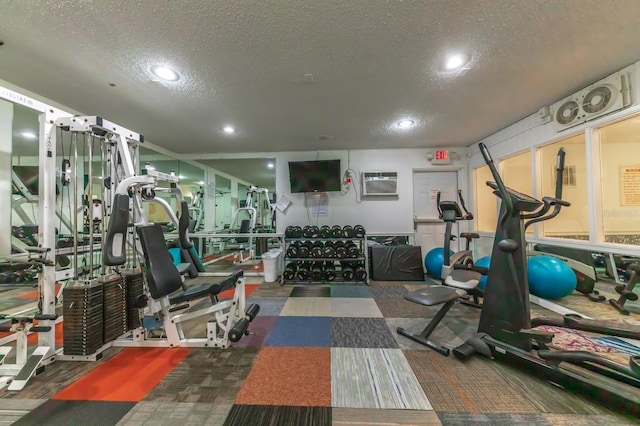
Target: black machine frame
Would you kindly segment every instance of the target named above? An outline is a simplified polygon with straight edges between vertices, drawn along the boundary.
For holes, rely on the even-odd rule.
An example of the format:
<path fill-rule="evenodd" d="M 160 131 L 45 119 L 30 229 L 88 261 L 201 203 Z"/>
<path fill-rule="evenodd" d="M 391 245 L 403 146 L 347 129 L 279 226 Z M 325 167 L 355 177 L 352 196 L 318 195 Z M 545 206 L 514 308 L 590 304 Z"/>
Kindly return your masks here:
<path fill-rule="evenodd" d="M 486 182 L 502 201 L 498 219 L 478 333 L 453 351 L 456 357 L 463 360 L 477 353 L 493 359 L 503 360 L 524 368 L 528 371 L 568 390 L 579 391 L 627 414 L 640 416 L 640 356 L 631 356 L 628 367 L 615 364 L 607 359 L 585 351 L 572 351 L 550 350 L 547 345 L 552 342 L 553 333 L 536 330 L 532 330 L 530 311 L 525 230 L 531 224 L 552 218 L 558 215 L 562 207 L 571 205 L 562 199 L 562 178 L 565 152 L 562 147 L 558 152 L 556 190 L 556 197 L 545 197 L 540 201 L 506 187 L 497 170 L 486 146 L 481 142 L 480 150 L 496 182 Z M 589 329 L 589 324 L 582 324 L 583 329 Z"/>

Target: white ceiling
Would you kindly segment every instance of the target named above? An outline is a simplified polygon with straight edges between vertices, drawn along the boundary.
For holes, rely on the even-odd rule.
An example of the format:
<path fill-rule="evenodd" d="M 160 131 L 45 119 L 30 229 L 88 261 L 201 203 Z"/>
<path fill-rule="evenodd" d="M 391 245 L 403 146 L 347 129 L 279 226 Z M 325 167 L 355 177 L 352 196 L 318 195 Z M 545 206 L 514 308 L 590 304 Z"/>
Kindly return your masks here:
<path fill-rule="evenodd" d="M 146 0 L 107 2 L 44 0 L 37 2 L 4 0 L 0 17 L 0 37 L 6 44 L 0 48 L 0 78 L 82 112 L 102 116 L 144 134 L 151 141 L 173 151 L 184 154 L 468 145 L 640 58 L 640 0 L 488 0 L 480 1 L 458 0 L 423 1 L 345 0 L 256 1 L 242 0 Z M 473 68 L 464 77 L 454 78 L 440 70 L 446 55 L 456 50 L 473 54 Z M 151 82 L 150 67 L 161 63 L 173 66 L 183 77 L 175 84 Z M 393 124 L 404 118 L 414 119 L 418 126 L 399 133 Z M 225 124 L 235 125 L 239 131 L 230 137 L 221 131 Z M 313 74 L 313 84 L 305 84 L 304 74 Z M 318 141 L 318 135 L 332 135 L 329 141 Z"/>

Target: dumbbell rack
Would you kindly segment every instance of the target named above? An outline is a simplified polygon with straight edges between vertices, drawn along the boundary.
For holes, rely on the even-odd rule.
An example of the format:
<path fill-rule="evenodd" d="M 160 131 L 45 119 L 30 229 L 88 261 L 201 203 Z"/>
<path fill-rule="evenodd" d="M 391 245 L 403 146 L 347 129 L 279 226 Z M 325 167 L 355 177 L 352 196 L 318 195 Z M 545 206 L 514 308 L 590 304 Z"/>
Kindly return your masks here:
<path fill-rule="evenodd" d="M 308 280 L 290 279 L 292 280 L 285 279 L 283 274 L 281 280 L 281 284 L 330 284 L 334 283 L 338 284 L 369 284 L 368 250 L 366 248 L 366 234 L 363 238 L 353 237 L 342 237 L 338 238 L 328 237 L 321 237 L 311 238 L 307 237 L 293 238 L 285 238 L 284 267 L 291 262 L 307 262 L 312 265 L 315 262 L 333 262 L 336 267 L 336 274 L 334 280 L 314 280 L 310 278 Z M 303 242 L 306 241 L 312 242 L 319 241 L 325 243 L 329 241 L 353 242 L 358 248 L 359 252 L 357 257 L 336 258 L 336 257 L 327 258 L 323 257 L 287 257 L 288 247 L 295 242 Z M 367 275 L 366 279 L 361 281 L 351 280 L 346 280 L 342 277 L 341 262 L 361 262 L 364 266 Z"/>

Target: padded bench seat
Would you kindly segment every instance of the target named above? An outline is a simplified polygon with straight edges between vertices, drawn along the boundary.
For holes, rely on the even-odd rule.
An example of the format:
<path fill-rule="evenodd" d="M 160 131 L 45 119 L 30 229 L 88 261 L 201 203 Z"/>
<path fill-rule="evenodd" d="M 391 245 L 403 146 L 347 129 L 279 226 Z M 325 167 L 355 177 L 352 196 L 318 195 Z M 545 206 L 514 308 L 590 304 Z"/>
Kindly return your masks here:
<path fill-rule="evenodd" d="M 443 286 L 431 286 L 407 294 L 403 297 L 408 300 L 415 303 L 427 306 L 437 305 L 456 300 L 459 296 L 455 289 Z"/>
<path fill-rule="evenodd" d="M 235 272 L 218 283 L 197 285 L 189 287 L 186 291 L 171 296 L 169 300 L 171 305 L 187 302 L 209 296 L 214 296 L 224 291 L 234 288 L 238 279 L 243 276 L 243 271 L 241 270 Z"/>

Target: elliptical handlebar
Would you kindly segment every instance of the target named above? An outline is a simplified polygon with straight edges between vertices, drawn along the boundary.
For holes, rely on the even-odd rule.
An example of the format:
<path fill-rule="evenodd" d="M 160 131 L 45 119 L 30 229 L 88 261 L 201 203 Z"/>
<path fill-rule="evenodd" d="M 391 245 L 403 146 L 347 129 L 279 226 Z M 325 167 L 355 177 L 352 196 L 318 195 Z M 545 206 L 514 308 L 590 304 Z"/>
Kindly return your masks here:
<path fill-rule="evenodd" d="M 502 201 L 503 205 L 505 206 L 506 212 L 505 218 L 511 215 L 513 211 L 513 202 L 499 173 L 494 164 L 494 162 L 485 144 L 481 142 L 479 144 L 479 148 L 484 158 L 485 162 L 489 168 L 492 174 L 498 188 Z"/>
<path fill-rule="evenodd" d="M 562 200 L 564 168 L 565 157 L 566 153 L 565 149 L 562 147 L 558 149 L 556 168 L 555 197 L 543 197 L 544 207 L 540 210 L 531 214 L 521 216 L 525 219 L 532 219 L 524 223 L 525 229 L 531 225 L 538 222 L 548 220 L 553 218 L 559 214 L 562 207 L 566 207 L 571 206 L 569 202 Z M 553 206 L 553 212 L 550 214 L 546 214 Z"/>
<path fill-rule="evenodd" d="M 439 215 L 439 218 L 442 219 L 443 215 L 442 209 L 441 209 L 440 205 L 441 195 L 441 191 L 438 191 L 437 194 L 436 203 Z"/>
<path fill-rule="evenodd" d="M 462 194 L 462 192 L 459 188 L 457 192 L 458 193 L 458 197 L 460 201 L 462 209 L 464 210 L 464 214 L 461 220 L 473 220 L 473 214 L 467 210 Z"/>

